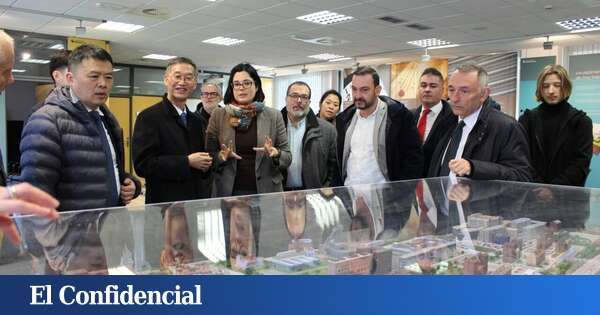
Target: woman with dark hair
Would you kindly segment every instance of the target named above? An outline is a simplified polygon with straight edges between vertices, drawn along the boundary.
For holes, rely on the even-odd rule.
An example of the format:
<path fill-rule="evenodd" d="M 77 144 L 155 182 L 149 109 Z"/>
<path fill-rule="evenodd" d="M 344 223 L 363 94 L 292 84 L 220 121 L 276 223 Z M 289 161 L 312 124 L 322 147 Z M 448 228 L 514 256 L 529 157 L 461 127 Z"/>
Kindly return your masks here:
<path fill-rule="evenodd" d="M 227 88 L 224 98 L 225 108 L 216 108 L 210 118 L 207 133 L 207 149 L 212 154 L 214 171 L 213 196 L 219 197 L 283 191 L 281 171 L 287 169 L 291 162 L 291 154 L 289 150 L 285 125 L 280 112 L 264 105 L 264 95 L 259 75 L 250 64 L 243 63 L 235 66 L 231 71 Z"/>
<path fill-rule="evenodd" d="M 323 94 L 319 103 L 319 112 L 317 115 L 318 117 L 327 121 L 335 125 L 335 119 L 337 114 L 339 113 L 342 100 L 341 95 L 337 91 L 332 89 L 327 91 Z"/>

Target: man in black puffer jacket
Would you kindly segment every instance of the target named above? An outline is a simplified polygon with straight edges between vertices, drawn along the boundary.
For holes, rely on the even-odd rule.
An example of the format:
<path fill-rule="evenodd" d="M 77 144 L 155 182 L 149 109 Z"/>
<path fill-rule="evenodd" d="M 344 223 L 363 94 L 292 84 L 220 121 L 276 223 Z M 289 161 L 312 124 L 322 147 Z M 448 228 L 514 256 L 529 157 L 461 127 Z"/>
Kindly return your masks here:
<path fill-rule="evenodd" d="M 47 98 L 44 105 L 32 115 L 24 128 L 20 147 L 21 153 L 21 174 L 13 180 L 28 182 L 49 193 L 60 201 L 59 211 L 99 208 L 120 206 L 128 203 L 139 194 L 141 185 L 139 181 L 124 171 L 123 137 L 121 129 L 116 119 L 105 105 L 112 86 L 112 57 L 103 49 L 88 45 L 83 45 L 74 50 L 69 59 L 69 69 L 67 79 L 71 88 L 57 88 Z"/>

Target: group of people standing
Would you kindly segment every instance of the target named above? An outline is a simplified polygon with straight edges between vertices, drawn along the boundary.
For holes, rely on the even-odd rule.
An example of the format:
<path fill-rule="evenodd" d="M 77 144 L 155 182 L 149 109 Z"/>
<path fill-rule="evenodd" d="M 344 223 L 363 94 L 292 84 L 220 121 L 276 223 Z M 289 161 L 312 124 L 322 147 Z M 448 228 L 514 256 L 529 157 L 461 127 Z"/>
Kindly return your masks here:
<path fill-rule="evenodd" d="M 461 66 L 448 77 L 448 101 L 442 99 L 445 83 L 443 75 L 435 69 L 426 69 L 420 77 L 419 94 L 421 106 L 411 112 L 400 102 L 380 94 L 382 88 L 378 74 L 372 67 L 360 67 L 352 75 L 352 94 L 354 103 L 340 113 L 341 97 L 335 90 L 327 91 L 321 98 L 319 113 L 314 113 L 310 107 L 311 87 L 305 82 L 293 82 L 287 89 L 284 108 L 280 111 L 265 105 L 261 80 L 256 70 L 248 63 L 237 64 L 231 71 L 224 96 L 216 84 L 202 85 L 202 104 L 194 113 L 185 104 L 196 88 L 198 69 L 191 59 L 179 57 L 169 61 L 164 76 L 165 94 L 161 101 L 139 113 L 134 128 L 132 143 L 133 164 L 138 175 L 145 178 L 147 203 L 152 203 L 265 193 L 346 185 L 374 184 L 407 179 L 454 175 L 484 180 L 493 179 L 583 186 L 588 173 L 592 152 L 592 125 L 589 116 L 568 104 L 572 83 L 563 67 L 556 65 L 546 67 L 539 76 L 536 95 L 541 104 L 533 110 L 525 112 L 518 121 L 493 107 L 489 97 L 488 74 L 482 67 L 472 64 Z M 12 181 L 29 183 L 52 196 L 43 203 L 63 211 L 117 206 L 126 204 L 141 193 L 140 181 L 124 171 L 123 131 L 106 105 L 113 81 L 113 62 L 109 53 L 100 48 L 84 44 L 71 52 L 65 76 L 68 86 L 54 89 L 43 104 L 26 122 L 21 141 L 21 173 Z M 2 88 L 11 82 L 12 55 L 4 53 L 0 61 L 7 70 L 3 72 Z M 14 52 L 11 41 L 3 34 L 4 47 Z M 3 200 L 14 198 L 14 191 L 7 189 Z"/>

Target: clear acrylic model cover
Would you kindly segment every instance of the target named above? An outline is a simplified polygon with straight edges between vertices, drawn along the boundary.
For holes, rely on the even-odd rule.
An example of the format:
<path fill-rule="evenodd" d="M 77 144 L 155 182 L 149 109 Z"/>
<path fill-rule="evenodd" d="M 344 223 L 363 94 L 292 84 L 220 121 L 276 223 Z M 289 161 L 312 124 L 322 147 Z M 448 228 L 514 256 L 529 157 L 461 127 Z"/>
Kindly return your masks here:
<path fill-rule="evenodd" d="M 250 274 L 270 275 L 401 274 L 600 274 L 600 189 L 592 189 L 497 181 L 474 181 L 445 177 L 381 184 L 236 197 L 62 213 L 57 221 L 31 217 L 15 217 L 23 242 L 17 247 L 4 238 L 0 238 L 0 274 L 220 274 L 227 275 Z"/>

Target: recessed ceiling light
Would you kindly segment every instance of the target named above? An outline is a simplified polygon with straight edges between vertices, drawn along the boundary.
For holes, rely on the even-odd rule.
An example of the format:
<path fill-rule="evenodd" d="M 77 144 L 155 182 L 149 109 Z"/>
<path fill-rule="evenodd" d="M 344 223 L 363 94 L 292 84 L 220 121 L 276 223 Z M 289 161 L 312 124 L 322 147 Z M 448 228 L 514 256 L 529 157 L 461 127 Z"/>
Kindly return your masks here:
<path fill-rule="evenodd" d="M 245 40 L 237 39 L 220 36 L 212 38 L 208 39 L 207 39 L 201 42 L 205 43 L 219 45 L 230 46 L 239 44 L 245 42 Z"/>
<path fill-rule="evenodd" d="M 323 11 L 317 12 L 310 14 L 306 15 L 297 17 L 297 19 L 318 24 L 325 25 L 329 25 L 344 22 L 354 18 L 351 16 L 344 15 L 333 12 L 328 11 Z"/>
<path fill-rule="evenodd" d="M 424 39 L 406 42 L 408 44 L 424 48 L 439 46 L 455 45 L 453 43 L 435 38 L 431 38 L 427 39 Z"/>
<path fill-rule="evenodd" d="M 580 32 L 594 31 L 600 28 L 600 17 L 591 17 L 589 18 L 583 18 L 556 22 L 556 24 L 565 29 L 569 30 L 573 33 Z"/>
<path fill-rule="evenodd" d="M 343 55 L 339 55 L 327 53 L 322 53 L 324 54 L 320 54 L 308 56 L 310 58 L 312 58 L 322 60 L 328 60 L 341 58 L 345 57 Z"/>
<path fill-rule="evenodd" d="M 430 50 L 438 49 L 449 48 L 461 46 L 458 44 L 449 44 L 447 45 L 436 46 L 428 47 L 429 51 Z"/>
<path fill-rule="evenodd" d="M 258 65 L 252 64 L 252 65 L 257 71 L 261 71 L 270 70 L 273 68 L 271 67 L 262 65 Z"/>
<path fill-rule="evenodd" d="M 144 59 L 164 60 L 169 60 L 177 57 L 177 56 L 158 54 L 149 54 L 142 57 Z"/>
<path fill-rule="evenodd" d="M 21 56 L 21 61 L 27 60 L 31 58 L 31 54 L 27 52 L 23 52 Z"/>
<path fill-rule="evenodd" d="M 327 60 L 330 62 L 336 62 L 341 61 L 350 60 L 353 58 L 351 57 L 340 57 L 342 58 L 338 58 Z"/>
<path fill-rule="evenodd" d="M 570 33 L 580 33 L 587 32 L 596 31 L 600 30 L 600 27 L 596 27 L 596 28 L 583 29 L 575 30 L 570 31 Z"/>
<path fill-rule="evenodd" d="M 164 17 L 169 15 L 169 10 L 166 8 L 146 8 L 141 11 L 144 15 L 146 15 L 154 17 Z"/>
<path fill-rule="evenodd" d="M 22 69 L 12 69 L 12 72 L 15 73 L 23 73 L 27 71 L 23 69 Z"/>
<path fill-rule="evenodd" d="M 60 50 L 64 49 L 64 45 L 62 44 L 57 44 L 53 45 L 47 48 L 55 50 Z"/>
<path fill-rule="evenodd" d="M 138 30 L 144 28 L 144 26 L 140 25 L 124 23 L 111 21 L 107 21 L 95 27 L 95 29 L 101 30 L 112 31 L 125 32 L 130 33 Z"/>
<path fill-rule="evenodd" d="M 39 59 L 27 59 L 25 60 L 21 60 L 21 62 L 26 63 L 44 64 L 48 64 L 50 61 L 51 60 Z"/>

